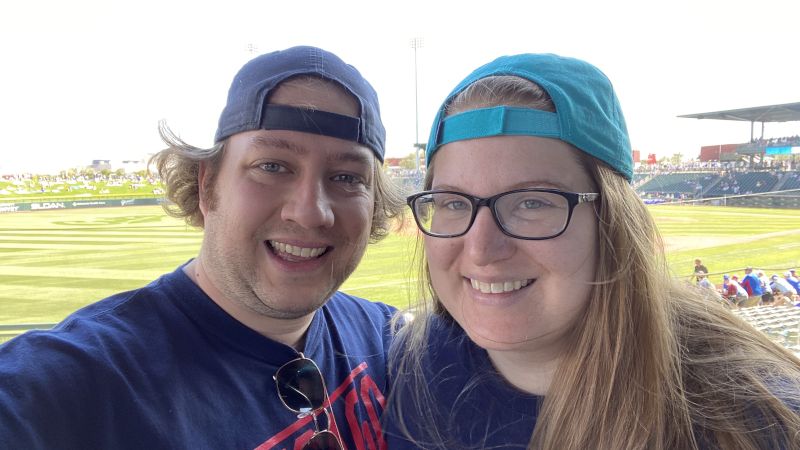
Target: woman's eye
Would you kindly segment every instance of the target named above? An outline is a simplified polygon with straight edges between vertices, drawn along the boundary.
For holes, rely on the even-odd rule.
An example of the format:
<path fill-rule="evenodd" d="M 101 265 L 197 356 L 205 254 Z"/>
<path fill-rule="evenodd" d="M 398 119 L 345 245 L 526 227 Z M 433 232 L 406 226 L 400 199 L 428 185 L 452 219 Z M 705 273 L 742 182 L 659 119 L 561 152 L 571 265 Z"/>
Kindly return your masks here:
<path fill-rule="evenodd" d="M 527 209 L 536 209 L 541 208 L 547 206 L 544 202 L 534 199 L 526 199 L 528 200 L 524 200 L 521 204 L 521 207 Z"/>
<path fill-rule="evenodd" d="M 462 200 L 453 200 L 445 203 L 444 205 L 447 209 L 454 210 L 463 210 L 468 209 L 468 206 L 466 202 Z"/>
<path fill-rule="evenodd" d="M 271 172 L 275 173 L 280 172 L 283 168 L 280 164 L 274 163 L 262 163 L 258 165 L 260 169 L 266 172 Z"/>

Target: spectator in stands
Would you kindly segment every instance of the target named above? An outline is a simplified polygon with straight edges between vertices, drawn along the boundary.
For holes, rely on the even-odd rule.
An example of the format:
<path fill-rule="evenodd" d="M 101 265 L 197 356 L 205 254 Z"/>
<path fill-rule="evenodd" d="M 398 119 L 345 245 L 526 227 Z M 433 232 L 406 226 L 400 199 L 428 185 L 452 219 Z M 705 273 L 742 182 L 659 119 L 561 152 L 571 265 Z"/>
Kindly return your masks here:
<path fill-rule="evenodd" d="M 727 298 L 727 292 L 730 285 L 730 278 L 728 274 L 724 274 L 723 277 L 723 281 L 719 289 L 720 294 L 724 297 Z"/>
<path fill-rule="evenodd" d="M 746 290 L 742 287 L 738 280 L 738 276 L 732 275 L 728 281 L 727 298 L 737 306 L 742 308 L 746 303 L 748 299 L 748 294 Z M 728 275 L 724 275 L 724 277 L 728 277 Z"/>
<path fill-rule="evenodd" d="M 771 287 L 774 293 L 780 293 L 794 300 L 800 292 L 796 290 L 794 286 L 791 285 L 787 279 L 779 277 L 776 273 L 771 276 Z"/>
<path fill-rule="evenodd" d="M 416 307 L 415 319 L 399 330 L 390 359 L 393 387 L 385 415 L 389 449 L 520 448 L 569 450 L 582 449 L 753 449 L 798 448 L 800 417 L 791 406 L 800 405 L 800 359 L 715 302 L 708 302 L 709 292 L 671 277 L 655 223 L 629 183 L 632 176 L 631 150 L 623 117 L 609 80 L 597 69 L 585 62 L 549 54 L 504 56 L 476 70 L 449 95 L 436 116 L 426 150 L 426 190 L 408 197 L 423 238 L 424 261 L 420 261 L 422 301 Z"/>
<path fill-rule="evenodd" d="M 702 263 L 701 259 L 695 259 L 694 262 L 694 273 L 696 274 L 699 272 L 703 272 L 704 274 L 708 274 L 709 272 L 706 266 L 702 264 Z"/>
<path fill-rule="evenodd" d="M 778 307 L 779 306 L 795 306 L 795 301 L 788 295 L 781 292 L 775 291 L 773 295 L 773 301 L 772 306 Z"/>
<path fill-rule="evenodd" d="M 705 272 L 701 270 L 701 271 L 696 272 L 697 280 L 697 285 L 704 288 L 711 289 L 716 291 L 716 288 L 712 282 L 707 277 Z"/>
<path fill-rule="evenodd" d="M 800 281 L 795 275 L 796 273 L 794 269 L 793 269 L 786 272 L 785 271 L 784 277 L 791 286 L 800 294 Z"/>
<path fill-rule="evenodd" d="M 762 301 L 763 290 L 761 286 L 761 281 L 753 271 L 753 267 L 747 267 L 745 270 L 745 275 L 742 280 L 741 284 L 748 294 L 748 300 L 744 305 L 744 307 L 749 307 L 756 306 Z"/>
<path fill-rule="evenodd" d="M 773 292 L 771 286 L 771 282 L 769 278 L 765 274 L 762 270 L 758 270 L 756 273 L 759 279 L 762 290 L 762 304 L 770 304 L 773 300 Z"/>
<path fill-rule="evenodd" d="M 405 206 L 381 171 L 385 138 L 376 93 L 358 71 L 327 51 L 309 47 L 296 47 L 259 56 L 243 66 L 233 81 L 212 149 L 188 146 L 163 126 L 160 133 L 169 147 L 154 157 L 174 213 L 204 230 L 199 256 L 141 289 L 112 296 L 76 312 L 52 330 L 29 332 L 0 346 L 0 449 L 302 448 L 385 448 L 377 419 L 386 387 L 386 354 L 392 308 L 336 291 L 357 265 L 370 239 L 378 240 L 388 232 L 389 220 Z"/>

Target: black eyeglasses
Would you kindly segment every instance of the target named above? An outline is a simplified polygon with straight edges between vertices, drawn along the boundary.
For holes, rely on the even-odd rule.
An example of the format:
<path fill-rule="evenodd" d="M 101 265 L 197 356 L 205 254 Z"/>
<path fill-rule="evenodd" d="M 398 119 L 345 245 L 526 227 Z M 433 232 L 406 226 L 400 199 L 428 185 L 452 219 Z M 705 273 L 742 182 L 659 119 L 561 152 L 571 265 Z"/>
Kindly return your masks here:
<path fill-rule="evenodd" d="M 279 368 L 273 377 L 276 383 L 279 397 L 286 408 L 298 414 L 298 419 L 309 415 L 313 418 L 316 431 L 309 441 L 304 445 L 303 450 L 343 450 L 343 446 L 336 435 L 329 430 L 331 423 L 335 421 L 334 417 L 327 409 L 329 402 L 328 395 L 322 375 L 316 363 L 300 353 L 300 357 L 288 362 Z M 327 426 L 321 431 L 317 418 L 317 414 L 320 410 L 324 412 L 327 420 Z"/>
<path fill-rule="evenodd" d="M 476 218 L 479 207 L 486 206 L 491 210 L 494 220 L 501 231 L 508 236 L 525 240 L 544 240 L 557 237 L 565 231 L 569 223 L 574 209 L 578 204 L 598 200 L 600 193 L 574 193 L 551 189 L 530 188 L 508 191 L 487 198 L 483 198 L 455 191 L 440 190 L 426 191 L 409 196 L 407 200 L 419 228 L 424 234 L 435 237 L 448 238 L 458 237 L 467 233 Z"/>

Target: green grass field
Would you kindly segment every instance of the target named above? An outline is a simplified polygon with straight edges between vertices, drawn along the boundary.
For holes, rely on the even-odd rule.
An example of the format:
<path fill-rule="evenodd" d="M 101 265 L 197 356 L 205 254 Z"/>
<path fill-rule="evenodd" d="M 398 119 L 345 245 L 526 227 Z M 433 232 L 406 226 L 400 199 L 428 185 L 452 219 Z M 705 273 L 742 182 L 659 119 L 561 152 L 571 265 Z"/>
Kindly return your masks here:
<path fill-rule="evenodd" d="M 166 215 L 158 206 L 147 207 L 80 209 L 0 214 L 0 324 L 57 322 L 77 308 L 117 292 L 140 287 L 164 273 L 170 271 L 196 254 L 200 243 L 201 233 Z M 700 257 L 712 273 L 739 272 L 748 265 L 767 269 L 769 274 L 800 265 L 800 211 L 664 205 L 650 207 L 665 237 L 670 264 L 677 276 L 690 275 L 694 257 Z M 342 289 L 355 295 L 383 301 L 401 307 L 407 306 L 412 290 L 408 287 L 411 276 L 410 257 L 415 238 L 401 235 L 392 235 L 381 243 L 370 246 L 366 256 L 354 275 L 346 282 Z M 711 280 L 719 284 L 722 275 L 715 275 Z"/>

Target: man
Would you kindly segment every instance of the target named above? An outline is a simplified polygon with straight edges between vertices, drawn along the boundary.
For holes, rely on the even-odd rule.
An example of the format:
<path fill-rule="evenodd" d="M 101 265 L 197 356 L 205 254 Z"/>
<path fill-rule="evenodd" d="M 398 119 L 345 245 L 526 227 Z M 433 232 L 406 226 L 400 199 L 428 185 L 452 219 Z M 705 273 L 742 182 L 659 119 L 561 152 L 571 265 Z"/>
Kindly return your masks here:
<path fill-rule="evenodd" d="M 726 274 L 723 277 L 724 281 L 723 286 L 727 285 L 725 291 L 727 298 L 735 305 L 741 307 L 747 302 L 748 296 L 747 291 L 742 287 L 738 281 L 738 276 L 734 275 L 730 277 Z"/>
<path fill-rule="evenodd" d="M 756 306 L 762 301 L 763 290 L 761 286 L 761 281 L 753 271 L 753 267 L 747 267 L 745 270 L 745 275 L 741 282 L 742 287 L 747 291 L 748 299 L 743 306 L 748 307 Z"/>
<path fill-rule="evenodd" d="M 700 279 L 699 274 L 701 271 L 704 275 L 708 273 L 708 269 L 703 265 L 701 260 L 699 259 L 695 259 L 694 262 L 694 271 L 692 277 L 693 278 L 694 278 L 697 283 Z"/>
<path fill-rule="evenodd" d="M 706 274 L 708 273 L 708 269 L 703 265 L 701 260 L 699 259 L 695 259 L 694 262 L 694 271 L 695 273 L 702 272 Z"/>
<path fill-rule="evenodd" d="M 796 299 L 798 293 L 796 289 L 791 285 L 787 279 L 779 277 L 776 273 L 771 276 L 771 287 L 774 293 L 777 294 L 779 293 L 787 297 L 792 300 Z"/>
<path fill-rule="evenodd" d="M 385 448 L 379 423 L 386 385 L 385 357 L 389 342 L 388 323 L 393 309 L 336 292 L 360 261 L 368 241 L 385 236 L 389 219 L 400 211 L 402 201 L 380 170 L 386 140 L 375 92 L 358 71 L 330 53 L 317 48 L 297 47 L 256 57 L 242 68 L 233 80 L 212 149 L 199 149 L 185 144 L 162 126 L 162 136 L 169 147 L 154 158 L 172 203 L 170 212 L 205 230 L 199 256 L 140 290 L 119 294 L 82 309 L 50 331 L 28 333 L 0 347 L 0 448 L 248 448 L 269 449 L 300 448 L 311 440 L 310 448 Z"/>
<path fill-rule="evenodd" d="M 796 269 L 792 269 L 784 273 L 784 277 L 787 282 L 800 294 L 800 279 L 797 278 Z"/>
<path fill-rule="evenodd" d="M 696 284 L 701 287 L 717 291 L 716 290 L 716 288 L 712 282 L 706 277 L 706 273 L 702 271 L 697 271 L 696 275 L 698 279 Z"/>
<path fill-rule="evenodd" d="M 773 290 L 771 287 L 771 282 L 763 270 L 757 270 L 757 276 L 760 281 L 760 284 L 763 292 L 762 297 L 762 302 L 764 305 L 768 305 L 772 304 L 773 300 Z"/>

